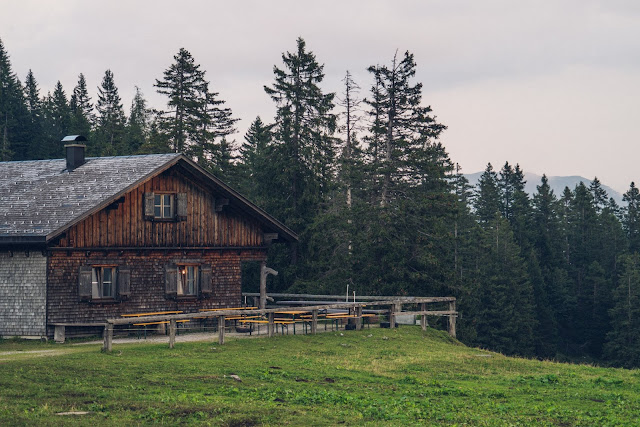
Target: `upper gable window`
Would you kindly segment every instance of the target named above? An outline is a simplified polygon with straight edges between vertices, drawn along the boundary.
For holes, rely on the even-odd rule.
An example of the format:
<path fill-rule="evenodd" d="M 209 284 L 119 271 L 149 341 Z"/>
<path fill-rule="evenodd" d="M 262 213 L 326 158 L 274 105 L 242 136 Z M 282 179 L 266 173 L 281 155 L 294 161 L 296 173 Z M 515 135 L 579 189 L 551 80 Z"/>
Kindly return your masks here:
<path fill-rule="evenodd" d="M 172 194 L 154 194 L 154 218 L 159 219 L 173 219 L 175 216 L 175 196 Z"/>
<path fill-rule="evenodd" d="M 187 193 L 173 193 L 167 192 L 157 193 L 149 192 L 144 194 L 144 216 L 146 220 L 167 221 L 182 221 L 186 220 L 187 214 Z"/>

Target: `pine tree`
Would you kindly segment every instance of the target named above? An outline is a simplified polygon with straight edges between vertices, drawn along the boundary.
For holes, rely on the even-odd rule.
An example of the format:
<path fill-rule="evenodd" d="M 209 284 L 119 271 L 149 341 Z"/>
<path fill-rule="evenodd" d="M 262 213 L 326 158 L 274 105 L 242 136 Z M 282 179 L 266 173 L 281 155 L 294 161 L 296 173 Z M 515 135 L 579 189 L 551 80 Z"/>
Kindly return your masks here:
<path fill-rule="evenodd" d="M 638 253 L 626 256 L 622 259 L 620 272 L 617 282 L 617 286 L 613 294 L 613 307 L 609 313 L 611 317 L 613 327 L 607 335 L 607 342 L 605 346 L 605 354 L 608 360 L 617 365 L 631 368 L 640 366 L 640 257 Z"/>
<path fill-rule="evenodd" d="M 475 202 L 475 208 L 476 214 L 480 222 L 485 224 L 495 219 L 496 216 L 500 214 L 501 206 L 501 198 L 499 188 L 499 183 L 498 176 L 493 169 L 493 168 L 490 162 L 483 173 L 480 177 L 477 186 Z"/>
<path fill-rule="evenodd" d="M 48 93 L 44 101 L 43 108 L 44 140 L 40 150 L 41 158 L 59 158 L 63 156 L 63 146 L 60 141 L 69 134 L 71 122 L 71 114 L 66 94 L 59 80 L 55 85 L 53 94 Z"/>
<path fill-rule="evenodd" d="M 316 207 L 326 194 L 332 178 L 336 156 L 333 135 L 336 128 L 336 116 L 332 113 L 334 93 L 324 94 L 319 86 L 324 78 L 323 66 L 318 63 L 314 54 L 306 49 L 306 43 L 301 37 L 296 40 L 296 49 L 294 53 L 289 52 L 282 54 L 283 68 L 274 67 L 275 80 L 272 86 L 265 86 L 264 90 L 276 104 L 277 110 L 275 125 L 273 131 L 277 157 L 281 167 L 285 169 L 285 174 L 281 180 L 290 201 L 290 208 L 281 217 L 295 230 L 302 230 Z"/>
<path fill-rule="evenodd" d="M 532 355 L 534 351 L 534 330 L 537 326 L 534 308 L 534 294 L 525 263 L 520 254 L 520 249 L 515 241 L 508 222 L 497 214 L 495 219 L 486 224 L 482 239 L 479 243 L 482 256 L 478 271 L 479 284 L 475 289 L 476 295 L 473 299 L 479 303 L 473 320 L 477 335 L 475 344 L 508 354 Z"/>
<path fill-rule="evenodd" d="M 608 205 L 608 196 L 606 191 L 602 186 L 598 178 L 594 176 L 594 178 L 590 185 L 589 190 L 592 194 L 594 206 L 598 214 Z"/>
<path fill-rule="evenodd" d="M 125 146 L 125 154 L 130 154 L 137 153 L 146 142 L 149 136 L 150 120 L 151 112 L 147 107 L 147 102 L 144 98 L 140 88 L 136 86 L 136 91 L 131 104 L 130 113 L 126 126 L 124 148 Z"/>
<path fill-rule="evenodd" d="M 411 80 L 416 74 L 416 64 L 412 54 L 406 51 L 401 61 L 394 55 L 391 66 L 372 66 L 367 69 L 374 76 L 375 84 L 372 88 L 372 97 L 364 101 L 370 106 L 369 115 L 374 118 L 370 131 L 376 144 L 370 146 L 369 154 L 375 167 L 373 173 L 377 176 L 373 181 L 379 183 L 378 195 L 381 206 L 386 206 L 393 199 L 401 195 L 408 178 L 415 177 L 416 168 L 421 169 L 420 162 L 429 143 L 437 138 L 446 127 L 436 121 L 435 117 L 430 114 L 432 109 L 421 105 L 422 91 L 422 83 L 411 84 Z"/>
<path fill-rule="evenodd" d="M 629 251 L 632 253 L 640 252 L 640 192 L 633 181 L 631 183 L 629 189 L 623 196 L 623 201 L 628 204 L 624 210 L 623 222 L 629 244 Z"/>
<path fill-rule="evenodd" d="M 530 243 L 529 231 L 531 223 L 530 214 L 531 209 L 529 198 L 525 190 L 525 185 L 524 174 L 517 163 L 514 169 L 507 161 L 500 173 L 499 182 L 499 187 L 501 191 L 501 213 L 503 217 L 509 221 L 516 237 L 518 243 L 524 251 L 528 251 Z"/>
<path fill-rule="evenodd" d="M 71 120 L 70 133 L 81 135 L 89 137 L 94 119 L 93 112 L 93 107 L 88 92 L 86 81 L 84 76 L 81 72 L 78 77 L 78 82 L 70 99 Z"/>
<path fill-rule="evenodd" d="M 124 152 L 124 133 L 126 120 L 122 103 L 114 80 L 114 76 L 111 70 L 106 70 L 100 87 L 98 87 L 98 100 L 96 104 L 97 117 L 96 117 L 95 140 L 95 147 L 93 151 L 102 156 L 117 155 Z"/>
<path fill-rule="evenodd" d="M 217 99 L 218 93 L 209 91 L 209 83 L 205 79 L 205 73 L 186 49 L 181 48 L 174 58 L 175 62 L 165 72 L 162 80 L 156 79 L 155 85 L 158 93 L 165 95 L 169 98 L 167 105 L 170 110 L 159 112 L 159 128 L 166 134 L 173 152 L 181 152 L 197 161 L 200 165 L 211 170 L 222 167 L 220 163 L 233 149 L 220 142 L 235 131 L 234 124 L 236 120 L 232 118 L 232 114 L 230 108 L 221 108 L 224 101 Z"/>
<path fill-rule="evenodd" d="M 29 136 L 27 127 L 29 122 L 29 115 L 21 83 L 11 68 L 9 57 L 0 38 L 0 161 L 15 160 L 23 160 L 28 158 L 30 147 Z"/>
<path fill-rule="evenodd" d="M 273 147 L 271 146 L 272 138 L 271 132 L 273 125 L 265 125 L 259 116 L 252 123 L 244 137 L 244 142 L 240 148 L 240 154 L 238 166 L 238 186 L 239 190 L 260 207 L 269 210 L 274 207 L 268 204 L 276 202 L 268 196 L 274 179 L 272 175 L 276 172 L 270 166 L 270 160 L 272 156 Z"/>
<path fill-rule="evenodd" d="M 43 129 L 43 107 L 41 98 L 40 98 L 38 85 L 34 75 L 30 69 L 24 82 L 26 83 L 24 88 L 27 108 L 29 113 L 28 134 L 29 148 L 27 158 L 32 159 L 42 158 L 42 154 L 41 150 L 44 138 Z"/>

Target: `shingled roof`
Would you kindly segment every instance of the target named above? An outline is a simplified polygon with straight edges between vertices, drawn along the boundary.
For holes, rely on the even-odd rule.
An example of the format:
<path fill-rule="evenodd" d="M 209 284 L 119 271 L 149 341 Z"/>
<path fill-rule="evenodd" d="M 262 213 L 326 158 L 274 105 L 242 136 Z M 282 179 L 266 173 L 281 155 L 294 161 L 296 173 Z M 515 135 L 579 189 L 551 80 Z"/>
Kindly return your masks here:
<path fill-rule="evenodd" d="M 93 213 L 103 208 L 139 184 L 173 166 L 179 164 L 236 203 L 240 209 L 255 217 L 271 231 L 279 234 L 279 240 L 290 241 L 298 240 L 295 233 L 253 204 L 215 177 L 181 154 L 166 154 L 88 158 L 85 163 L 70 172 L 66 168 L 66 159 L 7 162 L 0 162 L 0 244 L 29 244 L 44 243 Z"/>

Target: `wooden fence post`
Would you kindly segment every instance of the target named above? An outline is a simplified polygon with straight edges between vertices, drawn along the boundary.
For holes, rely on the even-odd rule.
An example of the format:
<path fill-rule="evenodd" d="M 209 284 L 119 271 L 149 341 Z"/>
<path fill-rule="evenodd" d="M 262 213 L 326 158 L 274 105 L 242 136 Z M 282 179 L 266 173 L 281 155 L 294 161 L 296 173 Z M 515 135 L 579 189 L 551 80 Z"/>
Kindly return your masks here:
<path fill-rule="evenodd" d="M 355 313 L 356 315 L 356 330 L 360 330 L 362 329 L 362 325 L 363 317 L 362 319 L 363 310 L 362 306 L 357 306 L 356 309 Z"/>
<path fill-rule="evenodd" d="M 218 324 L 219 340 L 219 344 L 222 345 L 224 344 L 225 336 L 225 316 L 219 316 L 218 319 Z"/>
<path fill-rule="evenodd" d="M 318 311 L 319 310 L 312 310 L 312 314 L 311 333 L 316 335 L 317 331 Z"/>
<path fill-rule="evenodd" d="M 394 303 L 395 304 L 391 304 L 389 311 L 389 328 L 393 328 L 395 327 L 396 317 L 395 313 L 396 311 L 396 304 Z"/>
<path fill-rule="evenodd" d="M 454 338 L 456 338 L 456 315 L 452 314 L 449 315 L 448 330 L 449 334 Z M 453 311 L 452 312 L 456 310 L 456 303 L 455 301 L 451 301 L 450 303 L 449 301 L 449 311 Z"/>
<path fill-rule="evenodd" d="M 423 331 L 427 331 L 426 330 L 428 326 L 427 316 L 424 313 L 426 311 L 427 305 L 426 303 L 421 303 L 420 306 L 420 311 L 423 312 L 423 314 L 421 314 L 421 327 Z"/>
<path fill-rule="evenodd" d="M 174 348 L 175 344 L 176 330 L 177 326 L 176 321 L 175 319 L 171 319 L 169 325 L 169 348 L 172 349 Z"/>
<path fill-rule="evenodd" d="M 270 338 L 274 336 L 274 314 L 275 313 L 272 312 L 268 313 L 268 322 L 267 326 L 268 332 L 268 337 Z"/>
<path fill-rule="evenodd" d="M 103 351 L 108 352 L 112 352 L 113 332 L 114 325 L 110 323 L 106 323 L 108 324 L 105 324 L 104 333 L 104 338 Z"/>

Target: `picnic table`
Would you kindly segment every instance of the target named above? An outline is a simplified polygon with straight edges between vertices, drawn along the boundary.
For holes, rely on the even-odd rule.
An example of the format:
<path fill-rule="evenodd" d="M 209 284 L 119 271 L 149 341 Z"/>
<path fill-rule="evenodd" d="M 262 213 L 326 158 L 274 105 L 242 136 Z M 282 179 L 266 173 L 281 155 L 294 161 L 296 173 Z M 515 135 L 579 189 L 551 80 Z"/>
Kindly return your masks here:
<path fill-rule="evenodd" d="M 124 314 L 120 317 L 131 318 L 136 317 L 142 320 L 140 323 L 133 323 L 133 326 L 143 327 L 144 333 L 145 340 L 147 336 L 147 326 L 155 325 L 168 324 L 169 321 L 144 322 L 144 317 L 154 316 L 159 315 L 163 315 L 180 314 L 184 311 L 160 311 L 158 312 L 150 312 L 142 313 Z M 178 323 L 182 323 L 189 322 L 189 319 L 175 321 Z"/>

